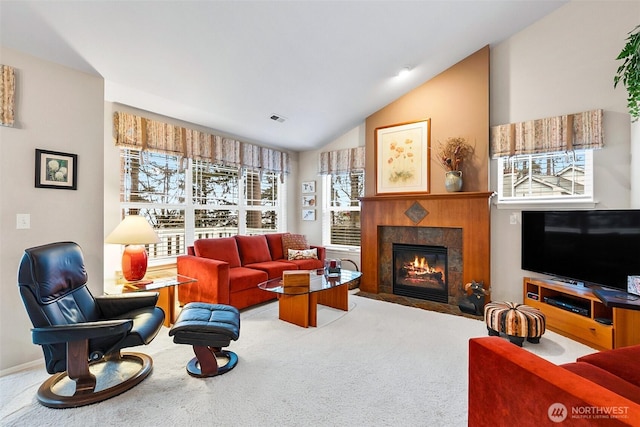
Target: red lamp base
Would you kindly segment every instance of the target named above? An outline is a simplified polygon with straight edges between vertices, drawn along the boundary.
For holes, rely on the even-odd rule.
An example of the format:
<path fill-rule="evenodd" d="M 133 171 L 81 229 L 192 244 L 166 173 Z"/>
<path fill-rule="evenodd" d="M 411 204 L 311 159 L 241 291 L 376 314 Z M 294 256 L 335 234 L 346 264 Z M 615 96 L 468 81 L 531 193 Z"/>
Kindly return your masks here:
<path fill-rule="evenodd" d="M 131 282 L 140 280 L 145 276 L 147 269 L 148 256 L 144 245 L 126 245 L 122 257 L 122 269 L 123 275 L 126 280 Z"/>

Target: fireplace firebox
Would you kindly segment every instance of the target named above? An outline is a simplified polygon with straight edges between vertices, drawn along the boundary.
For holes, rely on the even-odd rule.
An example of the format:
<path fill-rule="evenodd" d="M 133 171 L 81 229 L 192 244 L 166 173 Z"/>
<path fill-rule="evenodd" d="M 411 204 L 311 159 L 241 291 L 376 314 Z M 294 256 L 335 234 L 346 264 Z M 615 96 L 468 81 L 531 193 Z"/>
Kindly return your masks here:
<path fill-rule="evenodd" d="M 393 294 L 446 303 L 448 302 L 448 263 L 447 248 L 442 246 L 398 244 L 394 243 L 392 247 L 393 263 Z"/>

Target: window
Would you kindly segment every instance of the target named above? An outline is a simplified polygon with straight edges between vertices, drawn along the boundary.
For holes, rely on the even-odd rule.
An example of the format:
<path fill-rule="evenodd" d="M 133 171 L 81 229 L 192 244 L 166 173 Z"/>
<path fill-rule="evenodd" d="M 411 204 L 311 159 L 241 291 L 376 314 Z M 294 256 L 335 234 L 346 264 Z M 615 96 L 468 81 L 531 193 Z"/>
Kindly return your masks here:
<path fill-rule="evenodd" d="M 498 201 L 504 202 L 515 201 L 545 201 L 562 200 L 591 201 L 593 197 L 593 150 L 577 150 L 568 152 L 545 153 L 502 157 L 498 159 Z"/>
<path fill-rule="evenodd" d="M 325 191 L 323 215 L 323 244 L 338 246 L 360 246 L 361 231 L 360 224 L 360 203 L 359 198 L 364 196 L 364 171 L 359 170 L 343 173 L 324 175 L 323 187 Z"/>
<path fill-rule="evenodd" d="M 278 216 L 276 208 L 279 206 L 278 200 L 279 188 L 279 176 L 275 174 L 263 173 L 262 176 L 256 172 L 244 171 L 243 177 L 244 187 L 244 197 L 246 217 L 245 219 L 246 229 L 246 234 L 264 234 L 270 232 L 276 232 L 278 228 L 277 220 Z"/>
<path fill-rule="evenodd" d="M 188 160 L 173 155 L 145 152 L 121 148 L 121 206 L 124 215 L 138 214 L 146 217 L 159 235 L 161 242 L 148 247 L 150 259 L 166 259 L 185 253 L 187 245 L 200 238 L 223 237 L 239 234 L 264 234 L 278 231 L 283 220 L 280 201 L 284 188 L 280 181 L 280 173 L 258 173 L 214 164 L 199 160 Z"/>
<path fill-rule="evenodd" d="M 238 217 L 239 219 L 240 175 L 238 169 L 224 167 L 198 160 L 192 160 L 191 165 L 192 198 L 194 207 L 194 240 L 203 238 L 226 237 L 238 234 L 239 230 Z"/>

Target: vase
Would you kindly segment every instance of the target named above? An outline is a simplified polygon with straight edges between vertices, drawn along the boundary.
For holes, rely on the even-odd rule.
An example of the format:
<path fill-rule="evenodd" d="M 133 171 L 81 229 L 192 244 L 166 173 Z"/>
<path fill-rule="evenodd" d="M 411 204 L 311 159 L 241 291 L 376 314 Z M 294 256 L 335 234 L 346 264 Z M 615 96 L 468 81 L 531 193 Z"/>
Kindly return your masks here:
<path fill-rule="evenodd" d="M 462 175 L 462 171 L 447 171 L 445 177 L 445 187 L 448 192 L 457 192 L 461 190 L 463 184 Z"/>

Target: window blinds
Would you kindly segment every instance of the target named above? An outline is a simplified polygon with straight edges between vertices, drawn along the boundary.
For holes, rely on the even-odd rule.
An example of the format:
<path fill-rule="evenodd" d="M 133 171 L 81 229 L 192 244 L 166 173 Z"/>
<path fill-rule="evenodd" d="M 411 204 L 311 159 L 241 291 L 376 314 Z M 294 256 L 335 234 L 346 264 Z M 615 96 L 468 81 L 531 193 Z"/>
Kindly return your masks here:
<path fill-rule="evenodd" d="M 576 150 L 581 149 L 595 149 L 604 147 L 602 123 L 603 118 L 603 109 L 573 114 L 546 118 L 517 123 L 506 124 L 492 127 L 490 138 L 492 158 L 506 157 L 515 155 L 545 153 Z"/>
<path fill-rule="evenodd" d="M 355 148 L 324 152 L 320 153 L 319 164 L 319 175 L 325 175 L 341 173 L 346 173 L 365 169 L 365 146 L 361 146 Z"/>
<path fill-rule="evenodd" d="M 133 114 L 122 112 L 115 112 L 114 118 L 115 145 L 136 150 L 149 151 L 180 156 L 193 159 L 204 160 L 217 164 L 241 168 L 259 172 L 269 172 L 285 174 L 290 173 L 290 161 L 288 153 L 247 143 L 233 139 L 224 137 L 141 117 Z"/>

